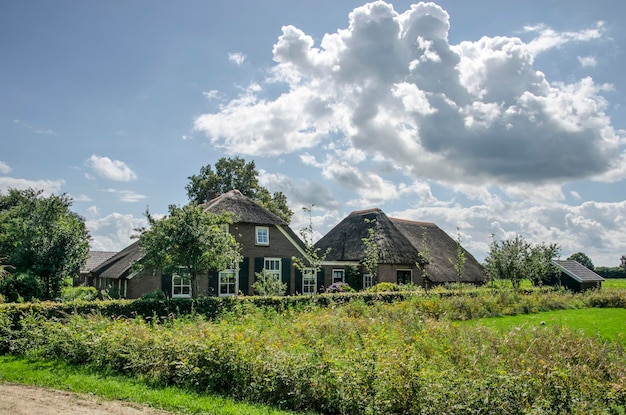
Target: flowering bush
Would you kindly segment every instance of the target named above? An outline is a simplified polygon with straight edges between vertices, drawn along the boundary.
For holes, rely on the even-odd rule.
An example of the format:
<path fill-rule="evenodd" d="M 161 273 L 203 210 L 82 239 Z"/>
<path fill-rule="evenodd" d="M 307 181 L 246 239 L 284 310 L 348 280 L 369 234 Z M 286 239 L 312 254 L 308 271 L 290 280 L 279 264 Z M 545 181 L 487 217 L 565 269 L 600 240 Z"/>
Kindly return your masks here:
<path fill-rule="evenodd" d="M 331 284 L 326 290 L 326 293 L 332 293 L 351 292 L 355 292 L 355 291 L 349 284 L 341 282 Z"/>

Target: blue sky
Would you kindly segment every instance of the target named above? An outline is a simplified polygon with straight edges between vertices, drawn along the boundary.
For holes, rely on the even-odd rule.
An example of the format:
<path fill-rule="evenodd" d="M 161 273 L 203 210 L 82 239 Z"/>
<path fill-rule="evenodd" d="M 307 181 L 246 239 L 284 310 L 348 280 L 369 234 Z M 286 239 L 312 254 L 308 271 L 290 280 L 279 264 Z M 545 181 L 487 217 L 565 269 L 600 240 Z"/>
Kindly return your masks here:
<path fill-rule="evenodd" d="M 519 234 L 531 242 L 559 243 L 564 257 L 582 250 L 598 265 L 617 266 L 626 249 L 626 83 L 623 69 L 626 65 L 626 3 L 611 1 L 442 1 L 435 3 L 328 1 L 93 1 L 0 1 L 0 189 L 35 187 L 50 193 L 69 193 L 75 200 L 73 209 L 86 218 L 95 250 L 118 250 L 128 245 L 134 228 L 143 225 L 147 206 L 153 214 L 165 214 L 168 204 L 185 205 L 187 177 L 223 157 L 239 156 L 256 163 L 262 184 L 272 191 L 284 191 L 295 214 L 291 226 L 296 232 L 309 221 L 301 208 L 314 203 L 313 224 L 319 237 L 353 210 L 379 207 L 389 216 L 435 223 L 454 237 L 460 235 L 464 245 L 482 262 L 493 236 L 501 240 Z"/>

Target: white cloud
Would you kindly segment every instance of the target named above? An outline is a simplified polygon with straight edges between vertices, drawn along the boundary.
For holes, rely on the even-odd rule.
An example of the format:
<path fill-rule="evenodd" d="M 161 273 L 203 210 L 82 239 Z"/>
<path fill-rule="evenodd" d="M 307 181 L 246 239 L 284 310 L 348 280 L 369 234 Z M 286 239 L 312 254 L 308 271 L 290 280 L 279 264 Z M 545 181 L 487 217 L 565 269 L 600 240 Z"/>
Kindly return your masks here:
<path fill-rule="evenodd" d="M 21 190 L 24 190 L 30 188 L 42 190 L 44 191 L 44 196 L 48 196 L 52 194 L 60 194 L 62 188 L 65 184 L 65 180 L 48 180 L 44 179 L 40 180 L 32 180 L 7 177 L 0 177 L 0 190 L 5 192 L 10 188 Z"/>
<path fill-rule="evenodd" d="M 36 134 L 49 135 L 54 135 L 56 134 L 53 130 L 49 129 L 44 129 L 38 128 L 23 121 L 15 118 L 14 123 L 29 130 L 30 130 Z"/>
<path fill-rule="evenodd" d="M 83 194 L 82 194 L 81 195 L 74 197 L 72 197 L 75 202 L 89 202 L 93 200 L 88 196 Z"/>
<path fill-rule="evenodd" d="M 99 212 L 99 210 L 97 206 L 94 205 L 89 207 L 86 210 L 89 215 L 93 216 L 97 216 Z"/>
<path fill-rule="evenodd" d="M 112 180 L 119 181 L 131 181 L 137 179 L 137 176 L 134 171 L 123 162 L 118 160 L 111 160 L 110 158 L 93 155 L 86 161 L 98 176 Z"/>
<path fill-rule="evenodd" d="M 121 214 L 116 212 L 101 218 L 90 219 L 86 220 L 86 225 L 92 238 L 91 243 L 91 249 L 95 250 L 110 251 L 118 251 L 133 243 L 131 236 L 137 235 L 134 229 L 147 226 L 147 222 L 145 218 L 136 218 L 130 214 Z"/>
<path fill-rule="evenodd" d="M 607 104 L 602 96 L 610 86 L 597 84 L 590 78 L 568 83 L 551 82 L 534 67 L 534 55 L 573 42 L 591 42 L 600 39 L 607 32 L 602 23 L 591 29 L 563 32 L 542 26 L 527 27 L 526 31 L 537 36 L 527 44 L 518 38 L 496 37 L 453 45 L 448 42 L 449 14 L 433 3 L 421 3 L 400 14 L 389 4 L 380 1 L 357 8 L 350 14 L 348 27 L 324 35 L 318 47 L 311 36 L 292 26 L 285 26 L 273 49 L 275 63 L 265 83 L 279 83 L 286 91 L 272 99 L 265 98 L 265 85 L 253 84 L 215 112 L 202 115 L 195 120 L 195 129 L 204 132 L 212 144 L 231 154 L 276 156 L 307 149 L 303 162 L 320 146 L 335 153 L 337 159 L 343 154 L 362 154 L 362 159 L 345 164 L 347 160 L 317 162 L 326 178 L 362 184 L 366 180 L 374 189 L 383 186 L 386 179 L 368 171 L 375 164 L 387 162 L 404 172 L 441 182 L 474 184 L 488 182 L 496 184 L 560 183 L 582 178 L 611 176 L 614 180 L 625 177 L 619 163 L 618 136 L 605 112 Z"/>
<path fill-rule="evenodd" d="M 578 56 L 578 60 L 581 66 L 584 67 L 593 67 L 597 66 L 597 61 L 595 57 L 593 56 L 586 56 L 584 57 Z"/>
<path fill-rule="evenodd" d="M 2 161 L 0 161 L 0 174 L 7 174 L 11 172 L 12 170 L 10 166 L 6 163 Z"/>
<path fill-rule="evenodd" d="M 130 190 L 118 190 L 110 188 L 105 190 L 106 192 L 118 195 L 118 199 L 123 202 L 127 202 L 132 203 L 137 202 L 147 197 Z"/>
<path fill-rule="evenodd" d="M 228 56 L 229 61 L 237 65 L 237 66 L 241 66 L 244 62 L 246 58 L 245 54 L 240 53 L 236 52 L 238 53 L 229 53 Z"/>

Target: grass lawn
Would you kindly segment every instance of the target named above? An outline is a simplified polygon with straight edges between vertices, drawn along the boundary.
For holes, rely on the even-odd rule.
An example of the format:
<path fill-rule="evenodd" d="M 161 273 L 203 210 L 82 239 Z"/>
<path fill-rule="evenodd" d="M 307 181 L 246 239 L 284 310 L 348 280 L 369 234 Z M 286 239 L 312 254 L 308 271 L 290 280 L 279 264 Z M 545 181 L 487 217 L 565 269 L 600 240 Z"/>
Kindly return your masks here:
<path fill-rule="evenodd" d="M 610 279 L 605 279 L 605 280 L 602 284 L 602 289 L 626 289 L 626 278 L 620 278 L 618 279 L 612 278 Z"/>
<path fill-rule="evenodd" d="M 506 330 L 521 326 L 534 327 L 566 326 L 572 330 L 581 330 L 591 336 L 598 336 L 614 341 L 620 340 L 626 343 L 626 309 L 612 308 L 588 308 L 582 309 L 561 310 L 531 314 L 470 320 L 458 324 L 481 325 Z"/>
<path fill-rule="evenodd" d="M 154 388 L 133 379 L 116 376 L 107 376 L 57 362 L 32 361 L 27 359 L 8 356 L 0 356 L 0 384 L 4 382 L 17 383 L 90 394 L 107 399 L 120 400 L 142 404 L 180 414 L 245 415 L 287 415 L 295 413 L 275 409 L 267 406 L 242 403 L 234 400 L 213 395 L 199 395 L 176 388 Z"/>

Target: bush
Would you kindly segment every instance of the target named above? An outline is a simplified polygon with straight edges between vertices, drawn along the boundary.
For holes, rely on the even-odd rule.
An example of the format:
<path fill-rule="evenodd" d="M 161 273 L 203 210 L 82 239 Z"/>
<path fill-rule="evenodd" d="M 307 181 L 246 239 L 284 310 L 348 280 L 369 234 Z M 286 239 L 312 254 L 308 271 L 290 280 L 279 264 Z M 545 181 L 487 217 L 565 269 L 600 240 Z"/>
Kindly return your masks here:
<path fill-rule="evenodd" d="M 158 288 L 150 292 L 144 294 L 139 298 L 142 300 L 153 300 L 162 301 L 167 299 L 167 297 L 164 291 Z"/>
<path fill-rule="evenodd" d="M 61 301 L 73 301 L 77 300 L 88 301 L 94 301 L 97 297 L 98 292 L 95 287 L 80 286 L 76 287 L 68 287 L 63 289 L 61 297 Z"/>
<path fill-rule="evenodd" d="M 398 285 L 393 283 L 387 282 L 381 282 L 371 287 L 366 291 L 371 292 L 389 292 L 400 291 L 400 289 Z"/>
<path fill-rule="evenodd" d="M 327 288 L 325 292 L 328 293 L 342 293 L 355 292 L 355 289 L 350 286 L 349 284 L 341 282 L 337 282 L 332 284 L 328 287 Z"/>
<path fill-rule="evenodd" d="M 29 301 L 40 297 L 41 291 L 39 280 L 34 276 L 27 274 L 21 273 L 19 274 L 14 274 L 6 277 L 0 280 L 0 293 L 6 302 L 24 302 L 24 300 Z"/>
<path fill-rule="evenodd" d="M 256 294 L 262 296 L 282 296 L 286 294 L 287 288 L 287 284 L 283 283 L 267 270 L 263 269 L 261 273 L 255 273 L 256 279 L 252 286 Z"/>

